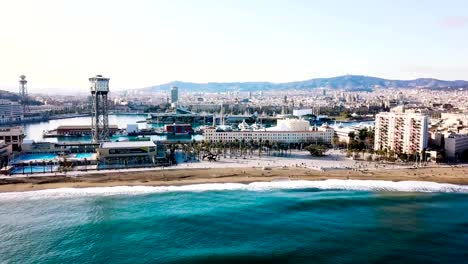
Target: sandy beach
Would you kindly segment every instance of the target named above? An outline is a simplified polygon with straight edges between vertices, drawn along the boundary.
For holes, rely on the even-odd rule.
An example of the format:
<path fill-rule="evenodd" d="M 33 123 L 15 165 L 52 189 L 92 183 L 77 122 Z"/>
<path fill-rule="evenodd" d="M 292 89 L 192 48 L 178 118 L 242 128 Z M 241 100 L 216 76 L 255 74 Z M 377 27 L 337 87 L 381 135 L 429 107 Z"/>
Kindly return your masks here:
<path fill-rule="evenodd" d="M 0 192 L 26 191 L 68 187 L 73 188 L 123 186 L 161 186 L 212 183 L 245 183 L 284 180 L 315 180 L 338 179 L 378 180 L 397 181 L 422 181 L 468 185 L 468 166 L 441 166 L 429 163 L 428 167 L 414 168 L 414 164 L 393 164 L 355 160 L 346 157 L 344 153 L 336 150 L 330 150 L 325 157 L 313 157 L 305 151 L 294 151 L 288 156 L 273 156 L 221 157 L 220 161 L 212 162 L 204 161 L 184 162 L 180 159 L 178 165 L 164 168 L 158 167 L 115 170 L 87 171 L 71 171 L 66 173 L 51 173 L 41 174 L 4 176 L 0 177 Z"/>
<path fill-rule="evenodd" d="M 99 173 L 99 172 L 73 177 L 61 175 L 53 176 L 0 178 L 0 192 L 8 192 L 27 191 L 58 188 L 76 188 L 122 186 L 157 186 L 180 185 L 208 183 L 244 183 L 281 180 L 315 180 L 338 179 L 380 180 L 395 181 L 426 181 L 444 183 L 460 184 L 464 185 L 468 184 L 468 167 L 430 168 L 373 170 L 369 171 L 343 170 L 337 170 L 319 171 L 307 168 L 275 167 L 267 170 L 260 168 L 236 168 L 213 168 L 207 169 L 199 168 L 150 171 L 142 171 L 126 172 L 122 171 Z"/>

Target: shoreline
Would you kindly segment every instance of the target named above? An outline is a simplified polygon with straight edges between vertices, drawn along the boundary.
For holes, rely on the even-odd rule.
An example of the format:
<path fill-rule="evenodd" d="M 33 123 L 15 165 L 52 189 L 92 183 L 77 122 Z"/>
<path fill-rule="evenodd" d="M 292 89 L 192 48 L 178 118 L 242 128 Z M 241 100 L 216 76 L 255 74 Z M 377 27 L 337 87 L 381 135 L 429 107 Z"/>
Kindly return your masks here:
<path fill-rule="evenodd" d="M 266 170 L 261 168 L 243 167 L 233 168 L 185 168 L 166 170 L 128 172 L 122 171 L 100 173 L 100 172 L 86 174 L 76 177 L 62 175 L 52 176 L 40 176 L 4 178 L 0 179 L 0 193 L 32 191 L 49 189 L 66 188 L 108 187 L 125 186 L 177 186 L 197 184 L 224 183 L 241 183 L 246 184 L 254 182 L 269 182 L 283 180 L 300 180 L 319 181 L 331 179 L 342 180 L 380 180 L 397 182 L 404 181 L 418 181 L 468 185 L 468 167 L 456 167 L 405 169 L 392 169 L 363 171 L 349 170 L 334 170 L 320 171 L 298 167 L 276 167 Z"/>

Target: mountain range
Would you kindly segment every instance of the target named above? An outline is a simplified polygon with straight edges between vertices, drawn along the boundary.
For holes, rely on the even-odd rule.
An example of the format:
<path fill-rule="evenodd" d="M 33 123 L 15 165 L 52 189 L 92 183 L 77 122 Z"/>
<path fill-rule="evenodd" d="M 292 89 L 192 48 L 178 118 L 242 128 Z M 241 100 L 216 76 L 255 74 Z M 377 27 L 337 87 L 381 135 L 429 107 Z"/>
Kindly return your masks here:
<path fill-rule="evenodd" d="M 16 102 L 20 100 L 20 96 L 16 93 L 11 92 L 3 90 L 0 90 L 0 99 L 8 100 L 12 101 L 16 101 Z"/>
<path fill-rule="evenodd" d="M 138 89 L 138 91 L 147 92 L 167 91 L 173 86 L 179 87 L 179 89 L 192 92 L 216 92 L 239 91 L 253 91 L 276 90 L 289 90 L 293 89 L 302 90 L 320 88 L 339 89 L 351 91 L 370 91 L 376 88 L 426 88 L 433 89 L 468 88 L 468 81 L 460 80 L 449 81 L 430 78 L 422 78 L 411 80 L 393 80 L 361 75 L 346 75 L 328 78 L 318 78 L 301 81 L 280 83 L 264 82 L 218 82 L 200 83 L 176 81 L 164 84 Z"/>

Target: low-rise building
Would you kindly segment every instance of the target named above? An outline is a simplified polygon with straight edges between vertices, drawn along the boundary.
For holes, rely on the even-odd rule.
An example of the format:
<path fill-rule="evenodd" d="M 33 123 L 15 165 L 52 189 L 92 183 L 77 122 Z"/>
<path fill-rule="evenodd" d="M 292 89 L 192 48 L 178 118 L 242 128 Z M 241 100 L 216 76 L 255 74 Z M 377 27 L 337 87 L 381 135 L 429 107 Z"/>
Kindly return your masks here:
<path fill-rule="evenodd" d="M 169 124 L 164 126 L 166 127 L 164 128 L 167 133 L 178 134 L 188 134 L 193 133 L 193 130 L 191 124 Z"/>
<path fill-rule="evenodd" d="M 22 153 L 30 154 L 39 153 L 55 153 L 59 154 L 64 153 L 68 154 L 73 153 L 94 153 L 99 146 L 99 143 L 85 142 L 60 142 L 56 143 L 52 142 L 36 142 L 32 140 L 24 140 L 24 141 L 21 147 L 22 149 Z"/>
<path fill-rule="evenodd" d="M 62 125 L 64 126 L 59 126 L 55 131 L 57 135 L 66 136 L 64 135 L 70 136 L 74 135 L 78 136 L 87 135 L 91 135 L 92 128 L 88 125 Z M 119 129 L 116 125 L 109 125 L 109 132 L 111 135 L 116 133 Z"/>
<path fill-rule="evenodd" d="M 0 128 L 0 140 L 2 140 L 7 144 L 11 145 L 13 151 L 20 151 L 21 149 L 21 145 L 25 136 L 22 127 L 17 126 L 19 127 L 12 127 Z"/>
<path fill-rule="evenodd" d="M 250 131 L 228 131 L 220 130 L 214 127 L 204 129 L 204 134 L 205 140 L 216 142 L 220 141 L 227 142 L 244 141 L 248 142 L 253 141 L 257 142 L 261 141 L 265 142 L 267 141 L 272 143 L 276 142 L 281 143 L 310 143 L 308 144 L 318 143 L 331 144 L 334 134 L 334 130 L 326 125 L 319 127 L 311 127 L 308 121 L 304 120 L 288 119 L 283 120 L 278 120 L 278 126 L 262 130 Z"/>
<path fill-rule="evenodd" d="M 156 164 L 158 158 L 157 145 L 152 141 L 124 141 L 120 142 L 102 142 L 97 150 L 97 157 L 99 161 L 105 164 L 110 165 L 133 165 Z"/>
<path fill-rule="evenodd" d="M 357 130 L 351 127 L 343 127 L 341 126 L 339 127 L 334 128 L 335 134 L 339 141 L 344 143 L 349 144 L 351 140 L 350 136 L 350 133 L 354 133 L 356 138 Z"/>
<path fill-rule="evenodd" d="M 19 103 L 10 101 L 8 100 L 0 100 L 0 124 L 6 124 L 17 123 L 21 122 L 24 118 L 23 108 L 22 107 Z"/>
<path fill-rule="evenodd" d="M 446 159 L 450 161 L 459 161 L 468 158 L 468 134 L 452 134 L 445 138 L 445 142 L 444 147 L 445 151 Z"/>

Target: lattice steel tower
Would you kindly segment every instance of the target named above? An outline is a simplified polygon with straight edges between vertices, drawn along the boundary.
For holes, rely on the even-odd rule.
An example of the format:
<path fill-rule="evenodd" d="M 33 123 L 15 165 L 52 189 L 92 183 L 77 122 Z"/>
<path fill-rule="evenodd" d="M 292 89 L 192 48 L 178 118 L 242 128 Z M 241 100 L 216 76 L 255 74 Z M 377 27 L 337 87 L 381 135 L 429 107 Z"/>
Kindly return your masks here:
<path fill-rule="evenodd" d="M 22 106 L 23 110 L 23 114 L 25 114 L 27 112 L 29 112 L 29 104 L 27 87 L 27 83 L 26 76 L 24 75 L 19 76 L 20 80 L 19 81 L 19 90 L 20 102 Z"/>
<path fill-rule="evenodd" d="M 91 126 L 92 130 L 92 136 L 93 142 L 98 142 L 107 141 L 109 137 L 108 105 L 109 78 L 105 78 L 101 75 L 97 75 L 94 77 L 89 78 L 91 85 L 90 89 L 92 98 L 92 112 L 91 114 L 92 118 L 92 122 Z"/>

